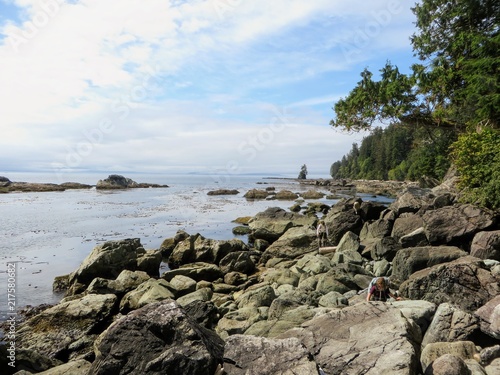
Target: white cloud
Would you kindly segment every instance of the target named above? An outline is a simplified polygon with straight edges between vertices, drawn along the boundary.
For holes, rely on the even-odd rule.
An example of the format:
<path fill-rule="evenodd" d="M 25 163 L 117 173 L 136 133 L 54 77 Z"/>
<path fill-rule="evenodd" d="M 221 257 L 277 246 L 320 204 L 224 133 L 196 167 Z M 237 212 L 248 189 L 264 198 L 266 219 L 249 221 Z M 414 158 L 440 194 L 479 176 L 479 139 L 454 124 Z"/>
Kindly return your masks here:
<path fill-rule="evenodd" d="M 333 136 L 326 117 L 334 100 L 345 94 L 345 88 L 340 89 L 334 79 L 329 90 L 317 86 L 327 77 L 339 72 L 338 78 L 349 82 L 347 74 L 351 66 L 374 54 L 394 50 L 409 49 L 402 43 L 412 28 L 406 3 L 394 0 L 367 2 L 359 0 L 351 2 L 326 0 L 307 1 L 299 0 L 254 1 L 200 0 L 186 2 L 158 0 L 149 0 L 147 4 L 138 0 L 83 0 L 76 2 L 57 0 L 15 0 L 23 15 L 0 26 L 0 95 L 1 124 L 0 160 L 9 160 L 5 167 L 27 168 L 56 165 L 67 168 L 108 168 L 118 165 L 134 168 L 161 168 L 166 165 L 182 165 L 194 168 L 204 165 L 222 166 L 234 157 L 242 167 L 267 168 L 272 165 L 304 163 L 292 158 L 336 161 L 352 143 L 344 136 Z M 294 126 L 274 135 L 273 141 L 262 140 L 251 163 L 243 158 L 253 150 L 244 143 L 265 133 L 275 115 L 268 109 L 283 106 L 300 109 L 305 113 Z M 67 158 L 87 141 L 87 135 L 101 131 L 102 136 L 78 163 L 68 163 Z M 326 104 L 324 113 L 317 112 L 321 104 Z"/>

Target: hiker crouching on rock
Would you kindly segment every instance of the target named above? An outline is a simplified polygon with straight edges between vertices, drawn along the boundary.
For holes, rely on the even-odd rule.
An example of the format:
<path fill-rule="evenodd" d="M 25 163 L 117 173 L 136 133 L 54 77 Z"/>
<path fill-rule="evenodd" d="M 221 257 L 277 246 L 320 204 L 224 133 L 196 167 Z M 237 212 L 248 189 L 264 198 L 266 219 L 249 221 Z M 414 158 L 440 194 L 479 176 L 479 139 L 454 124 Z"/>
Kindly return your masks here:
<path fill-rule="evenodd" d="M 325 246 L 327 244 L 328 230 L 328 229 L 324 221 L 322 220 L 320 221 L 319 222 L 316 230 L 317 238 L 318 236 L 319 247 Z"/>
<path fill-rule="evenodd" d="M 386 302 L 389 297 L 393 298 L 398 301 L 402 299 L 391 293 L 386 281 L 383 277 L 379 277 L 374 285 L 372 286 L 368 292 L 366 301 L 381 301 Z"/>

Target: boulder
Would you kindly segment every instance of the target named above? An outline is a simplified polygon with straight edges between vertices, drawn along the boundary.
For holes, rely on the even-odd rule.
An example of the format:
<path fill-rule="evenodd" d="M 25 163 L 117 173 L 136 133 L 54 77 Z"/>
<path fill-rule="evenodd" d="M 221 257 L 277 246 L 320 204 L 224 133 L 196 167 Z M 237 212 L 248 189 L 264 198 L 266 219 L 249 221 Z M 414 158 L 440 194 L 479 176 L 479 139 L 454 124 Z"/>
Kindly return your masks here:
<path fill-rule="evenodd" d="M 353 251 L 357 252 L 359 250 L 360 244 L 360 237 L 354 233 L 349 231 L 345 234 L 344 235 L 340 241 L 337 246 L 336 252 L 339 253 L 347 251 Z"/>
<path fill-rule="evenodd" d="M 347 211 L 337 211 L 332 209 L 324 218 L 325 224 L 327 225 L 329 233 L 328 240 L 331 245 L 337 245 L 344 235 L 348 232 L 352 232 L 359 235 L 360 232 L 363 226 L 363 221 L 359 215 L 357 215 L 351 208 Z"/>
<path fill-rule="evenodd" d="M 440 342 L 428 344 L 422 351 L 421 357 L 420 359 L 422 368 L 425 374 L 428 374 L 427 370 L 430 365 L 440 357 L 447 354 L 455 356 L 463 360 L 472 359 L 478 354 L 474 343 L 470 341 L 457 341 L 455 342 Z"/>
<path fill-rule="evenodd" d="M 260 263 L 264 264 L 271 259 L 276 258 L 289 259 L 295 259 L 309 253 L 318 251 L 318 244 L 315 231 L 308 227 L 302 226 L 300 227 L 294 227 L 289 229 L 277 240 L 268 247 L 261 256 Z"/>
<path fill-rule="evenodd" d="M 394 223 L 391 234 L 391 236 L 398 240 L 402 237 L 408 235 L 413 232 L 419 228 L 423 228 L 423 221 L 420 215 L 413 214 L 405 214 L 402 216 L 397 218 Z"/>
<path fill-rule="evenodd" d="M 478 258 L 485 259 L 491 259 L 495 260 L 500 261 L 500 230 L 495 231 L 485 232 L 480 232 L 475 235 L 472 242 L 471 249 L 471 255 Z"/>
<path fill-rule="evenodd" d="M 219 266 L 223 274 L 226 274 L 232 272 L 237 272 L 246 274 L 250 274 L 254 272 L 255 268 L 255 264 L 252 259 L 250 253 L 247 251 L 236 251 L 228 254 L 220 260 Z"/>
<path fill-rule="evenodd" d="M 448 354 L 444 354 L 433 361 L 427 368 L 424 375 L 472 375 L 468 368 L 464 360 L 456 355 Z"/>
<path fill-rule="evenodd" d="M 316 364 L 307 350 L 297 338 L 277 339 L 270 339 L 261 337 L 242 335 L 236 335 L 228 338 L 226 342 L 224 356 L 224 371 L 229 375 L 245 375 L 255 374 L 264 375 L 285 374 L 310 375 L 318 373 Z"/>
<path fill-rule="evenodd" d="M 283 311 L 279 318 L 273 318 L 269 315 L 268 320 L 262 320 L 251 325 L 244 333 L 246 335 L 251 335 L 272 338 L 277 336 L 285 332 L 290 329 L 298 327 L 303 323 L 313 318 L 317 314 L 317 310 L 308 306 L 299 306 L 294 308 Z M 270 312 L 271 308 L 269 308 Z"/>
<path fill-rule="evenodd" d="M 308 190 L 299 194 L 304 199 L 320 199 L 324 197 L 325 195 L 325 193 L 315 190 Z"/>
<path fill-rule="evenodd" d="M 432 245 L 447 244 L 462 244 L 471 240 L 476 233 L 486 230 L 491 227 L 495 222 L 494 216 L 491 212 L 472 205 L 467 204 L 445 207 L 440 209 L 427 211 L 422 217 L 425 233 L 429 241 Z"/>
<path fill-rule="evenodd" d="M 257 307 L 266 306 L 270 306 L 273 300 L 277 297 L 274 290 L 270 285 L 266 284 L 256 284 L 247 289 L 246 291 L 237 298 L 235 300 L 239 308 L 253 306 Z"/>
<path fill-rule="evenodd" d="M 166 281 L 162 279 L 157 280 L 155 279 L 149 279 L 138 287 L 125 295 L 120 302 L 120 310 L 122 313 L 137 309 L 150 303 L 174 298 L 171 285 Z"/>
<path fill-rule="evenodd" d="M 271 268 L 265 270 L 260 276 L 259 281 L 278 286 L 283 285 L 288 285 L 296 287 L 298 285 L 300 276 L 298 274 L 287 268 L 281 269 L 277 269 Z"/>
<path fill-rule="evenodd" d="M 500 295 L 497 295 L 483 306 L 476 311 L 475 314 L 480 320 L 480 325 L 481 331 L 494 338 L 500 340 Z"/>
<path fill-rule="evenodd" d="M 392 237 L 386 237 L 376 240 L 370 247 L 370 252 L 372 259 L 377 260 L 385 259 L 389 262 L 393 260 L 397 253 L 402 247 L 397 241 L 397 240 Z"/>
<path fill-rule="evenodd" d="M 244 194 L 244 198 L 249 199 L 265 199 L 267 198 L 269 194 L 266 190 L 252 189 L 251 189 Z"/>
<path fill-rule="evenodd" d="M 404 317 L 399 309 L 389 304 L 379 302 L 373 303 L 364 302 L 341 309 L 332 309 L 328 312 L 303 323 L 301 327 L 292 329 L 278 336 L 277 338 L 298 338 L 314 356 L 317 364 L 321 366 L 326 374 L 333 375 L 345 375 L 369 373 L 378 374 L 417 374 L 419 366 L 419 344 L 421 340 L 420 330 L 413 321 Z"/>
<path fill-rule="evenodd" d="M 170 284 L 174 291 L 175 297 L 177 298 L 189 293 L 196 291 L 196 281 L 186 276 L 182 275 L 176 275 L 170 280 Z"/>
<path fill-rule="evenodd" d="M 219 311 L 213 302 L 209 301 L 195 300 L 183 306 L 182 307 L 187 314 L 199 324 L 208 329 L 213 330 L 216 326 L 219 319 Z"/>
<path fill-rule="evenodd" d="M 392 230 L 393 222 L 385 219 L 379 219 L 372 222 L 365 222 L 361 230 L 360 235 L 361 242 L 373 239 L 378 239 L 386 237 L 390 235 Z"/>
<path fill-rule="evenodd" d="M 167 300 L 161 302 L 149 304 L 138 310 L 133 311 L 126 316 L 113 323 L 99 338 L 95 344 L 96 358 L 89 373 L 97 375 L 102 374 L 183 374 L 202 375 L 214 373 L 218 363 L 222 362 L 224 344 L 223 340 L 214 333 L 198 324 L 172 300 Z"/>
<path fill-rule="evenodd" d="M 449 303 L 467 312 L 472 313 L 484 305 L 494 297 L 500 294 L 500 285 L 498 281 L 484 265 L 480 259 L 468 256 L 448 263 L 433 266 L 417 272 L 411 275 L 410 278 L 401 284 L 399 290 L 403 296 L 412 299 L 422 299 L 436 304 Z"/>
<path fill-rule="evenodd" d="M 161 253 L 163 258 L 168 259 L 171 254 L 178 243 L 188 238 L 189 238 L 190 235 L 186 232 L 182 230 L 178 230 L 175 236 L 170 238 L 166 238 L 161 244 L 159 249 Z"/>
<path fill-rule="evenodd" d="M 473 315 L 453 306 L 448 303 L 442 303 L 439 306 L 429 327 L 425 333 L 422 343 L 422 347 L 424 347 L 428 344 L 438 342 L 448 342 L 472 340 L 474 335 L 479 330 L 479 319 Z"/>
<path fill-rule="evenodd" d="M 252 325 L 257 322 L 267 319 L 267 308 L 258 308 L 254 306 L 250 306 L 248 307 L 244 307 L 235 311 L 226 313 L 219 321 L 216 328 L 216 332 L 224 338 L 225 338 L 231 335 L 242 334 Z"/>
<path fill-rule="evenodd" d="M 117 303 L 117 296 L 110 294 L 101 295 L 89 294 L 79 299 L 63 302 L 45 310 L 20 325 L 17 332 L 16 343 L 16 348 L 32 350 L 42 355 L 65 362 L 79 356 L 88 355 L 92 350 L 92 344 L 96 334 L 105 326 L 111 322 L 111 318 Z"/>
<path fill-rule="evenodd" d="M 432 197 L 429 189 L 424 189 L 413 187 L 409 187 L 403 191 L 390 206 L 390 209 L 397 213 L 398 217 L 399 216 L 404 213 L 415 213 L 421 209 L 426 207 L 430 204 Z"/>
<path fill-rule="evenodd" d="M 295 273 L 300 276 L 301 275 L 314 275 L 326 272 L 333 267 L 330 260 L 328 257 L 315 254 L 306 254 L 296 262 L 296 264 L 290 269 Z"/>
<path fill-rule="evenodd" d="M 333 291 L 324 295 L 319 299 L 318 304 L 319 306 L 324 307 L 335 307 L 348 306 L 349 304 L 347 298 L 343 295 L 337 292 Z"/>
<path fill-rule="evenodd" d="M 446 263 L 468 255 L 465 251 L 463 251 L 456 247 L 450 246 L 436 246 L 434 247 L 421 247 L 402 249 L 397 252 L 395 257 L 393 260 L 393 273 L 391 279 L 397 284 L 398 284 L 409 278 L 411 274 L 422 269 L 433 266 L 437 264 Z"/>
<path fill-rule="evenodd" d="M 11 182 L 7 177 L 1 176 L 0 177 L 0 187 L 8 187 L 11 183 Z"/>
<path fill-rule="evenodd" d="M 159 268 L 162 261 L 162 255 L 160 250 L 149 250 L 144 253 L 138 255 L 137 260 L 137 270 L 143 271 L 152 277 L 159 277 Z"/>
<path fill-rule="evenodd" d="M 399 301 L 392 302 L 395 307 L 399 308 L 402 314 L 407 318 L 412 320 L 420 327 L 422 334 L 426 332 L 431 322 L 436 311 L 436 305 L 432 303 L 426 301 L 420 300 L 403 300 Z"/>
<path fill-rule="evenodd" d="M 199 301 L 206 302 L 210 301 L 213 295 L 213 291 L 210 288 L 204 287 L 200 288 L 195 291 L 185 295 L 177 299 L 177 303 L 181 306 L 183 307 L 188 305 L 194 302 Z"/>
<path fill-rule="evenodd" d="M 399 240 L 400 243 L 403 248 L 416 247 L 423 247 L 428 246 L 430 245 L 426 235 L 423 227 L 421 227 L 406 235 L 402 236 Z"/>
<path fill-rule="evenodd" d="M 271 207 L 262 212 L 258 213 L 249 223 L 249 226 L 252 231 L 252 236 L 256 239 L 263 239 L 270 242 L 274 242 L 290 228 L 296 226 L 304 226 L 308 227 L 314 225 L 316 218 L 286 211 L 278 207 Z"/>
<path fill-rule="evenodd" d="M 128 292 L 136 288 L 144 282 L 151 278 L 145 271 L 137 271 L 123 270 L 115 280 L 111 280 L 100 278 L 96 278 L 91 282 L 86 291 L 87 293 L 96 294 L 114 294 L 118 296 L 122 296 Z"/>
<path fill-rule="evenodd" d="M 187 264 L 199 262 L 218 264 L 222 258 L 232 252 L 239 251 L 247 251 L 248 249 L 247 245 L 242 241 L 238 239 L 226 240 L 218 240 L 208 239 L 198 234 L 189 237 L 178 243 L 168 259 L 168 264 L 170 269 L 173 270 Z"/>
<path fill-rule="evenodd" d="M 278 200 L 294 200 L 298 198 L 299 197 L 298 194 L 288 190 L 280 190 L 275 194 L 274 198 Z"/>
<path fill-rule="evenodd" d="M 138 258 L 142 257 L 146 252 L 142 246 L 139 239 L 126 239 L 115 241 L 109 241 L 95 247 L 75 272 L 69 275 L 70 288 L 68 291 L 68 295 L 76 294 L 82 292 L 91 282 L 95 277 L 115 278 L 124 270 L 129 270 L 133 271 L 138 270 Z M 160 262 L 158 262 L 155 272 L 152 276 L 158 276 Z"/>
<path fill-rule="evenodd" d="M 201 262 L 196 262 L 198 263 L 187 264 L 180 267 L 176 269 L 165 272 L 162 276 L 163 279 L 169 281 L 177 275 L 181 275 L 186 276 L 196 281 L 213 281 L 223 277 L 223 274 L 218 266 L 212 264 Z"/>

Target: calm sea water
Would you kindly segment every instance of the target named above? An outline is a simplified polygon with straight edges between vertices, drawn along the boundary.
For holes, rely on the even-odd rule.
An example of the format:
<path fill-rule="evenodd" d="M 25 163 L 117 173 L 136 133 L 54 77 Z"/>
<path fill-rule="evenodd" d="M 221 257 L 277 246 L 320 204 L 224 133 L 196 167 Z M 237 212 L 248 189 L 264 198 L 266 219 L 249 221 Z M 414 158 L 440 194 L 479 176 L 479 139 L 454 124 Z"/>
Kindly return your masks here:
<path fill-rule="evenodd" d="M 158 176 L 126 175 L 136 181 L 167 184 L 169 188 L 135 189 L 123 191 L 71 190 L 59 192 L 0 194 L 0 320 L 5 320 L 8 310 L 8 284 L 7 263 L 16 262 L 16 307 L 58 302 L 61 296 L 52 293 L 52 284 L 54 277 L 75 271 L 94 246 L 109 240 L 129 238 L 139 238 L 146 249 L 157 249 L 165 238 L 172 237 L 180 228 L 191 234 L 200 233 L 207 238 L 218 239 L 235 238 L 231 231 L 235 224 L 231 221 L 241 216 L 251 216 L 272 206 L 288 208 L 294 203 L 289 201 L 247 201 L 243 196 L 248 189 L 274 186 L 278 190 L 286 188 L 296 192 L 308 189 L 292 181 L 279 179 L 264 179 L 260 176 L 186 175 Z M 53 175 L 5 174 L 11 181 L 45 182 L 61 182 L 68 181 L 95 184 L 99 178 L 108 177 L 101 175 L 71 175 L 63 181 L 56 181 Z M 241 193 L 233 196 L 208 196 L 206 192 L 220 188 L 237 189 Z M 336 201 L 323 200 L 331 205 Z"/>

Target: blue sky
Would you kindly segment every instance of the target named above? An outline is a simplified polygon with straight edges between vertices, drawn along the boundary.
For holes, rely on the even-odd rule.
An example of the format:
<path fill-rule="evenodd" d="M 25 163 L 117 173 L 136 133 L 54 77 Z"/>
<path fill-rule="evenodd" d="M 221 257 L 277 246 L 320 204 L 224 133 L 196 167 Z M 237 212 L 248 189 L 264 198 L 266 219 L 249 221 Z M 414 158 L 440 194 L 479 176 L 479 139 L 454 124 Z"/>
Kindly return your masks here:
<path fill-rule="evenodd" d="M 346 134 L 329 127 L 334 102 L 348 93 L 360 79 L 359 73 L 366 67 L 376 72 L 388 59 L 405 71 L 415 60 L 408 37 L 415 31 L 409 2 L 401 0 L 346 1 L 334 0 L 196 0 L 190 1 L 168 0 L 90 0 L 74 1 L 52 0 L 0 0 L 0 169 L 0 176 L 16 170 L 63 173 L 86 171 L 168 173 L 190 172 L 211 173 L 253 173 L 297 175 L 302 164 L 307 164 L 310 177 L 328 177 L 330 165 L 349 151 L 353 142 L 360 142 L 365 134 Z"/>

